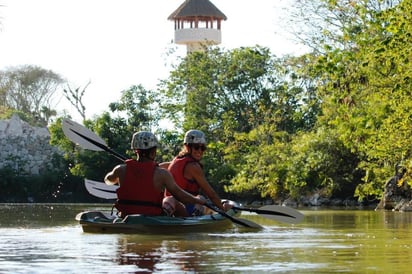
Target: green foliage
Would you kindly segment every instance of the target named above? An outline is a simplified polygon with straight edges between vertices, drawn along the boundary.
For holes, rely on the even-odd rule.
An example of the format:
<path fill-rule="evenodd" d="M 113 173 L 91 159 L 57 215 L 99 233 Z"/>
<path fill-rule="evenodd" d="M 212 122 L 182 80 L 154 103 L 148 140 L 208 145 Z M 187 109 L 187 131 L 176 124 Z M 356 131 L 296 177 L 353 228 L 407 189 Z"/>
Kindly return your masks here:
<path fill-rule="evenodd" d="M 171 130 L 165 130 L 159 129 L 157 133 L 159 137 L 159 143 L 160 145 L 157 152 L 157 160 L 160 162 L 166 162 L 170 161 L 178 154 L 182 147 L 182 145 L 183 135 L 178 133 L 177 131 Z"/>
<path fill-rule="evenodd" d="M 2 190 L 0 194 L 0 202 L 60 202 L 83 201 L 87 201 L 83 181 L 82 179 L 71 176 L 69 172 L 67 163 L 60 155 L 56 154 L 50 160 L 54 169 L 46 170 L 41 170 L 40 174 L 36 175 L 24 175 L 13 167 L 6 166 L 0 169 L 0 175 L 2 179 L 0 182 L 0 187 Z"/>
<path fill-rule="evenodd" d="M 357 171 L 357 156 L 348 151 L 338 139 L 321 130 L 314 132 L 300 133 L 293 136 L 284 132 L 273 131 L 269 126 L 263 126 L 246 134 L 240 134 L 236 136 L 236 142 L 229 148 L 230 162 L 237 162 L 237 174 L 232 181 L 233 185 L 227 189 L 238 192 L 249 191 L 257 191 L 264 197 L 279 198 L 299 198 L 307 194 L 320 191 L 330 197 L 345 197 L 353 195 L 356 185 L 361 179 L 362 174 Z"/>
<path fill-rule="evenodd" d="M 162 83 L 163 107 L 170 114 L 170 118 L 185 130 L 196 128 L 205 131 L 211 149 L 205 154 L 204 161 L 208 179 L 215 184 L 216 189 L 237 192 L 253 191 L 253 195 L 274 196 L 282 192 L 283 173 L 272 174 L 279 162 L 273 162 L 275 147 L 288 145 L 281 142 L 274 144 L 270 142 L 281 136 L 312 128 L 315 123 L 319 106 L 319 101 L 311 84 L 296 76 L 287 60 L 278 59 L 271 55 L 268 48 L 257 47 L 251 48 L 242 48 L 226 51 L 216 48 L 189 54 L 175 70 L 171 72 L 171 77 Z M 257 133 L 264 140 L 260 141 L 255 140 Z"/>
<path fill-rule="evenodd" d="M 78 147 L 68 139 L 65 136 L 61 127 L 61 117 L 55 123 L 50 125 L 49 129 L 51 134 L 51 144 L 58 146 L 64 153 L 64 157 L 67 161 L 72 175 L 82 178 L 87 178 L 97 180 L 103 180 L 105 174 L 116 164 L 121 162 L 107 153 L 85 150 Z M 122 118 L 112 119 L 108 113 L 104 113 L 94 121 L 88 120 L 85 121 L 85 126 L 90 129 L 105 140 L 109 147 L 116 148 L 115 150 L 122 152 L 130 147 L 130 137 L 128 133 L 129 131 L 125 129 L 125 124 Z"/>
<path fill-rule="evenodd" d="M 17 175 L 14 169 L 10 167 L 6 167 L 1 169 L 0 170 L 0 176 L 2 177 L 1 184 L 2 190 L 0 195 L 0 199 L 4 202 L 13 201 L 12 199 L 27 199 L 27 191 L 22 185 L 19 180 L 16 180 Z"/>
<path fill-rule="evenodd" d="M 230 181 L 235 175 L 235 170 L 225 160 L 223 156 L 224 155 L 225 143 L 221 142 L 208 143 L 208 148 L 205 154 L 204 160 L 202 161 L 204 165 L 204 169 L 207 173 L 208 181 L 217 192 L 222 194 L 226 192 L 226 187 L 230 186 Z M 224 197 L 228 197 L 227 192 Z"/>
<path fill-rule="evenodd" d="M 69 159 L 75 147 L 75 144 L 65 137 L 65 136 L 62 129 L 62 117 L 59 117 L 55 122 L 50 124 L 48 128 L 50 133 L 50 144 L 57 147 L 62 151 L 66 153 L 65 155 L 65 159 Z"/>
<path fill-rule="evenodd" d="M 273 125 L 261 125 L 248 133 L 239 133 L 235 135 L 235 141 L 230 144 L 226 150 L 226 160 L 233 164 L 236 171 L 236 175 L 232 180 L 232 185 L 227 187 L 227 191 L 233 191 L 238 193 L 245 192 L 255 195 L 259 194 L 263 197 L 284 197 L 288 194 L 284 190 L 284 183 L 287 172 L 287 163 L 288 155 L 287 153 L 289 144 L 287 140 L 289 135 L 284 132 L 280 132 L 273 129 Z"/>
<path fill-rule="evenodd" d="M 130 89 L 123 91 L 120 100 L 109 105 L 111 112 L 105 112 L 91 120 L 85 120 L 84 125 L 103 139 L 109 147 L 119 153 L 131 158 L 136 156 L 130 147 L 131 137 L 134 132 L 142 130 L 152 130 L 152 127 L 158 123 L 158 117 L 155 111 L 155 93 L 146 90 L 141 86 L 132 86 Z M 107 172 L 111 170 L 116 164 L 123 163 L 107 153 L 84 150 L 76 146 L 69 140 L 65 137 L 61 127 L 61 119 L 57 119 L 56 122 L 49 127 L 51 134 L 51 143 L 58 146 L 64 153 L 64 157 L 69 162 L 71 174 L 78 177 L 98 180 L 102 181 Z M 158 155 L 159 159 L 163 158 L 163 155 Z"/>
<path fill-rule="evenodd" d="M 219 192 L 225 191 L 241 195 L 277 198 L 299 197 L 318 191 L 330 197 L 347 197 L 355 194 L 360 200 L 380 197 L 386 179 L 392 176 L 394 165 L 401 162 L 411 174 L 412 166 L 411 144 L 412 129 L 410 125 L 412 109 L 411 85 L 412 1 L 359 1 L 321 0 L 316 1 L 296 1 L 301 7 L 297 20 L 304 20 L 306 27 L 313 24 L 308 36 L 303 38 L 314 51 L 298 57 L 275 58 L 267 48 L 256 46 L 225 51 L 216 47 L 188 54 L 171 73 L 169 78 L 160 83 L 158 92 L 145 90 L 142 86 L 134 86 L 123 92 L 119 101 L 110 104 L 110 111 L 83 123 L 105 140 L 112 149 L 133 157 L 129 147 L 132 133 L 138 130 L 156 131 L 162 145 L 158 154 L 158 161 L 169 161 L 179 152 L 185 130 L 196 128 L 206 132 L 209 148 L 203 160 L 208 179 Z M 98 180 L 118 162 L 105 153 L 82 151 L 63 138 L 57 119 L 56 125 L 51 126 L 52 142 L 62 147 L 73 174 Z M 158 128 L 161 119 L 169 119 L 175 127 L 174 131 Z"/>
<path fill-rule="evenodd" d="M 410 96 L 411 84 L 410 78 L 411 68 L 410 64 L 411 48 L 405 45 L 411 44 L 411 21 L 412 7 L 410 1 L 393 2 L 391 6 L 379 1 L 367 1 L 351 2 L 350 6 L 341 1 L 328 2 L 329 14 L 345 14 L 342 20 L 335 18 L 339 29 L 339 34 L 334 36 L 332 32 L 328 33 L 330 39 L 322 39 L 318 48 L 322 48 L 321 54 L 313 54 L 307 58 L 313 62 L 307 62 L 303 73 L 308 73 L 317 79 L 319 94 L 322 98 L 322 114 L 318 124 L 337 137 L 348 150 L 357 155 L 359 162 L 357 169 L 362 171 L 365 176 L 355 192 L 360 199 L 372 196 L 379 197 L 386 179 L 392 175 L 392 167 L 398 162 L 409 162 L 411 158 L 410 146 L 412 130 L 410 126 L 412 101 Z"/>
<path fill-rule="evenodd" d="M 229 141 L 232 137 L 234 132 L 247 132 L 265 122 L 282 117 L 282 122 L 278 124 L 283 130 L 294 131 L 301 127 L 302 119 L 306 111 L 300 109 L 307 98 L 312 98 L 304 88 L 288 83 L 289 75 L 283 68 L 282 60 L 278 59 L 271 55 L 267 48 L 255 47 L 253 48 L 242 48 L 224 52 L 220 49 L 210 49 L 203 52 L 194 52 L 188 55 L 171 75 L 169 79 L 162 83 L 163 107 L 172 121 L 183 128 L 183 131 L 193 128 L 197 128 L 208 133 L 214 141 Z"/>
<path fill-rule="evenodd" d="M 315 132 L 305 133 L 296 135 L 292 142 L 289 166 L 289 175 L 285 185 L 292 189 L 297 185 L 301 187 L 293 192 L 297 194 L 312 193 L 316 191 L 320 191 L 330 197 L 345 197 L 352 196 L 357 185 L 361 180 L 362 173 L 357 170 L 358 160 L 356 154 L 351 153 L 333 133 L 320 129 Z"/>
<path fill-rule="evenodd" d="M 30 114 L 17 110 L 6 107 L 0 107 L 0 118 L 1 120 L 5 119 L 9 119 L 15 114 L 19 116 L 21 120 L 25 121 L 26 122 L 32 126 L 39 126 L 38 121 Z"/>
<path fill-rule="evenodd" d="M 128 90 L 122 91 L 122 95 L 119 102 L 114 102 L 108 105 L 112 113 L 123 113 L 127 118 L 127 123 L 132 129 L 137 130 L 145 130 L 152 131 L 154 127 L 158 125 L 157 123 L 159 119 L 158 115 L 155 111 L 157 108 L 157 96 L 155 92 L 146 90 L 143 86 L 140 85 L 136 86 L 131 86 Z"/>

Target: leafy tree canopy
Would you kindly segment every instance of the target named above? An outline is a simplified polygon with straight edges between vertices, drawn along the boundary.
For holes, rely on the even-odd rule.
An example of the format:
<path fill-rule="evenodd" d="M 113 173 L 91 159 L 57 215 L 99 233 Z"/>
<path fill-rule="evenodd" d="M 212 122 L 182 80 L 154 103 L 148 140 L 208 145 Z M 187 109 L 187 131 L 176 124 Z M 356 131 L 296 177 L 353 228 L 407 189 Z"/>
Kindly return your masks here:
<path fill-rule="evenodd" d="M 50 70 L 47 70 L 37 66 L 27 65 L 17 67 L 11 67 L 4 71 L 0 71 L 0 106 L 4 109 L 10 109 L 14 111 L 18 111 L 26 114 L 32 116 L 35 121 L 40 125 L 46 126 L 49 121 L 49 118 L 56 115 L 56 110 L 54 109 L 54 105 L 58 89 L 64 81 L 61 76 Z"/>

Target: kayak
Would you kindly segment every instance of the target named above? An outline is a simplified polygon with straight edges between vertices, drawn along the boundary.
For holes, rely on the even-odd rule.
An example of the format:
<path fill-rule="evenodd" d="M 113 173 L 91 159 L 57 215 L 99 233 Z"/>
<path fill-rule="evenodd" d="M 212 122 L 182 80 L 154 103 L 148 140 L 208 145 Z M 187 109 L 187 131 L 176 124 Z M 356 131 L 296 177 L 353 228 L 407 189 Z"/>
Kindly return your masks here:
<path fill-rule="evenodd" d="M 304 219 L 304 215 L 295 209 L 283 206 L 275 205 L 265 205 L 258 208 L 242 207 L 235 203 L 228 201 L 232 203 L 232 209 L 226 212 L 206 202 L 205 206 L 217 213 L 197 217 L 179 218 L 163 216 L 158 216 L 130 215 L 122 219 L 116 217 L 99 211 L 88 211 L 79 213 L 76 217 L 85 232 L 115 232 L 135 233 L 148 232 L 171 232 L 205 230 L 209 231 L 213 228 L 222 229 L 234 224 L 244 227 L 256 229 L 262 229 L 263 227 L 249 220 L 236 217 L 242 211 L 246 211 L 256 213 L 266 218 L 282 222 L 293 224 L 299 223 Z M 104 140 L 87 128 L 69 119 L 66 118 L 62 120 L 62 129 L 66 137 L 84 149 L 95 151 L 105 151 L 123 161 L 127 158 L 108 147 Z M 85 179 L 85 185 L 87 190 L 94 196 L 105 199 L 116 199 L 116 191 L 118 186 L 112 186 L 106 185 L 102 182 L 94 181 Z"/>
<path fill-rule="evenodd" d="M 294 209 L 288 207 L 276 205 L 265 205 L 259 208 L 250 208 L 240 207 L 235 203 L 229 200 L 232 204 L 234 209 L 238 211 L 246 211 L 256 213 L 266 218 L 271 219 L 278 221 L 294 224 L 300 223 L 303 219 L 304 215 Z M 119 186 L 117 185 L 108 185 L 103 182 L 85 179 L 85 187 L 90 194 L 96 197 L 109 200 L 115 200 L 117 197 L 116 191 Z M 239 225 L 247 227 L 260 228 L 260 226 L 248 220 L 236 218 L 218 210 L 216 211 L 221 215 L 226 215 L 227 218 L 231 219 L 231 221 Z"/>
<path fill-rule="evenodd" d="M 131 233 L 135 234 L 146 233 L 176 233 L 221 231 L 229 228 L 233 226 L 233 222 L 228 218 L 218 213 L 192 217 L 149 216 L 137 214 L 129 215 L 122 219 L 105 212 L 99 211 L 87 211 L 77 214 L 76 219 L 81 224 L 83 232 L 92 233 Z M 232 217 L 239 216 L 241 212 L 230 208 L 226 213 L 228 215 Z"/>

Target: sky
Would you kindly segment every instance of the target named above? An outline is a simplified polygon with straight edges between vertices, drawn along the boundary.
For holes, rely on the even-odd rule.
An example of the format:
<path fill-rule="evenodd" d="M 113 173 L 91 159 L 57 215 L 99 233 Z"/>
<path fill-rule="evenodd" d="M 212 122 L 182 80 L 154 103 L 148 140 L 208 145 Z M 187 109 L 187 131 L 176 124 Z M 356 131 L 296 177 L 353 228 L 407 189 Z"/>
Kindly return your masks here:
<path fill-rule="evenodd" d="M 186 55 L 186 46 L 173 44 L 174 32 L 174 23 L 166 18 L 185 1 L 183 0 L 4 0 L 0 0 L 0 70 L 23 65 L 36 65 L 59 74 L 67 81 L 72 89 L 85 87 L 89 83 L 83 99 L 88 119 L 107 110 L 109 103 L 119 101 L 122 91 L 140 83 L 145 89 L 155 89 L 160 79 L 166 79 L 170 70 L 171 57 L 167 53 L 172 47 L 177 49 L 176 55 L 182 56 Z M 270 48 L 272 53 L 281 56 L 287 54 L 296 54 L 304 51 L 304 47 L 296 43 L 284 30 L 284 23 L 279 22 L 285 13 L 284 8 L 288 6 L 292 0 L 211 0 L 211 2 L 227 16 L 227 20 L 222 22 L 222 42 L 219 46 L 225 49 L 259 45 Z M 56 107 L 59 111 L 66 110 L 73 118 L 79 117 L 76 111 L 62 95 L 56 102 Z"/>

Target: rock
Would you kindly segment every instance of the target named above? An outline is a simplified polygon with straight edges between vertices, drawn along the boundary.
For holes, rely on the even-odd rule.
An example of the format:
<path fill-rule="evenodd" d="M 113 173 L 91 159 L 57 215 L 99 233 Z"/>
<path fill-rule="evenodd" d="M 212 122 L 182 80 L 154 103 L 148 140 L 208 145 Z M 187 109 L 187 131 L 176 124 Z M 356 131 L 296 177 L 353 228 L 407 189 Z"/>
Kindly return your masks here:
<path fill-rule="evenodd" d="M 298 205 L 298 202 L 296 200 L 292 199 L 288 198 L 290 199 L 285 199 L 287 200 L 283 201 L 282 206 L 295 207 L 299 206 Z"/>
<path fill-rule="evenodd" d="M 59 153 L 58 148 L 49 145 L 50 135 L 48 128 L 33 127 L 21 120 L 19 116 L 15 114 L 8 120 L 0 120 L 0 168 L 9 167 L 13 168 L 20 174 L 35 175 L 39 174 L 44 170 L 48 170 L 53 168 L 52 164 L 50 160 L 53 154 Z"/>
<path fill-rule="evenodd" d="M 395 168 L 395 175 L 386 182 L 384 192 L 382 198 L 375 210 L 387 210 L 404 211 L 408 211 L 412 208 L 411 203 L 412 191 L 410 187 L 407 182 L 403 180 L 404 175 L 406 172 L 406 168 L 398 165 Z"/>

